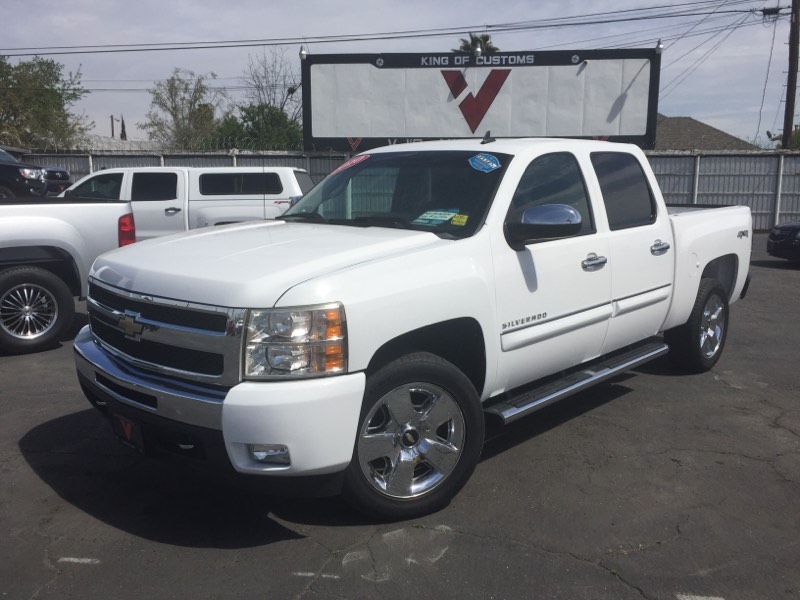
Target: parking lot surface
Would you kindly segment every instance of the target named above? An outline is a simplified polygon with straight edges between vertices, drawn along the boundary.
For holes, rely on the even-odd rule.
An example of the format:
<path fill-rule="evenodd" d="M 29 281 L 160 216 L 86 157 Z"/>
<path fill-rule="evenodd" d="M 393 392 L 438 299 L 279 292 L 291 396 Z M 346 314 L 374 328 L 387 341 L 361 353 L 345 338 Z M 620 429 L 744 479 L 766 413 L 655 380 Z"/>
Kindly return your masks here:
<path fill-rule="evenodd" d="M 800 267 L 766 256 L 764 235 L 754 236 L 753 279 L 747 298 L 731 307 L 730 333 L 722 359 L 711 373 L 682 375 L 664 358 L 492 433 L 472 479 L 446 510 L 414 521 L 374 524 L 337 499 L 281 499 L 171 463 L 144 458 L 116 441 L 107 422 L 84 400 L 74 373 L 70 339 L 54 350 L 26 356 L 0 356 L 0 597 L 5 598 L 215 598 L 347 598 L 616 599 L 725 600 L 800 599 Z M 74 333 L 86 320 L 82 302 L 79 317 Z"/>

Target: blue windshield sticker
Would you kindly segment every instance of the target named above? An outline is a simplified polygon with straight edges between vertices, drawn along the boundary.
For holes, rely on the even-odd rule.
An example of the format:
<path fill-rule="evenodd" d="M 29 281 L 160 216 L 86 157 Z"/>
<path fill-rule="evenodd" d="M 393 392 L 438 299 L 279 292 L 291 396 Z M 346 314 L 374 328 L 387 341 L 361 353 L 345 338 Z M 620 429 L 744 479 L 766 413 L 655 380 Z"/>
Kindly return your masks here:
<path fill-rule="evenodd" d="M 474 156 L 469 159 L 469 164 L 476 170 L 488 173 L 497 169 L 501 168 L 500 162 L 494 155 L 483 153 Z"/>

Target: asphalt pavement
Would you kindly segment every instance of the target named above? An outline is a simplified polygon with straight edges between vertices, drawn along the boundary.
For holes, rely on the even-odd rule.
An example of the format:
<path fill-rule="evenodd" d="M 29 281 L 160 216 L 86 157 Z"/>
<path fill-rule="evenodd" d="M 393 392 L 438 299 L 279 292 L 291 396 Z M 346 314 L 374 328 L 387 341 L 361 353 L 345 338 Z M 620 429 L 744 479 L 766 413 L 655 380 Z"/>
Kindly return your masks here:
<path fill-rule="evenodd" d="M 723 358 L 711 372 L 700 375 L 679 374 L 666 357 L 494 432 L 468 485 L 445 510 L 423 518 L 390 524 L 367 521 L 339 499 L 279 499 L 172 463 L 143 458 L 114 439 L 109 424 L 85 401 L 75 377 L 70 339 L 54 350 L 26 356 L 0 356 L 0 596 L 4 599 L 127 598 L 399 599 L 535 599 L 800 600 L 800 267 L 766 256 L 764 235 L 754 236 L 753 279 L 747 298 L 731 307 L 730 332 Z M 82 302 L 74 332 L 87 320 Z"/>

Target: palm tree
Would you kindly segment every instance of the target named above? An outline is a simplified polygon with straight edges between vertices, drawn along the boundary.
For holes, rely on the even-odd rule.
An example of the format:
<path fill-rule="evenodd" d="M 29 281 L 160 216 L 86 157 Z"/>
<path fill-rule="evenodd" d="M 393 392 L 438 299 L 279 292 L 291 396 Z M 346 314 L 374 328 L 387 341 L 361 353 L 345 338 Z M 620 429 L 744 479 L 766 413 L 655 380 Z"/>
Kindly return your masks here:
<path fill-rule="evenodd" d="M 452 51 L 457 52 L 473 52 L 479 46 L 484 53 L 491 53 L 500 52 L 500 49 L 493 44 L 490 34 L 476 34 L 469 32 L 469 39 L 460 38 L 460 47 Z"/>

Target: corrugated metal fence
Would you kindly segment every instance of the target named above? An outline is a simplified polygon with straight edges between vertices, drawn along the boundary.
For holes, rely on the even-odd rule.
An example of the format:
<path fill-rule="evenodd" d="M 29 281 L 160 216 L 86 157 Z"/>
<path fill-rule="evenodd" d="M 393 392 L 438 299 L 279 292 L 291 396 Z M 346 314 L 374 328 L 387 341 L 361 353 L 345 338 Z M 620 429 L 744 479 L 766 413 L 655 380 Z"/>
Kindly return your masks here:
<path fill-rule="evenodd" d="M 752 210 L 754 230 L 767 231 L 775 224 L 800 219 L 800 154 L 779 152 L 766 153 L 760 152 L 747 154 L 663 154 L 649 153 L 648 157 L 666 199 L 668 203 L 725 205 L 748 205 Z"/>
<path fill-rule="evenodd" d="M 800 154 L 784 152 L 730 153 L 651 153 L 648 157 L 668 203 L 688 204 L 747 205 L 752 209 L 754 229 L 762 231 L 770 229 L 774 224 L 800 219 Z M 67 168 L 75 179 L 104 168 L 142 166 L 257 166 L 261 165 L 290 166 L 305 168 L 316 183 L 349 158 L 343 154 L 285 153 L 245 154 L 234 155 L 209 153 L 192 155 L 181 154 L 167 155 L 94 154 L 90 155 L 48 154 L 34 154 L 25 157 L 31 162 Z"/>

